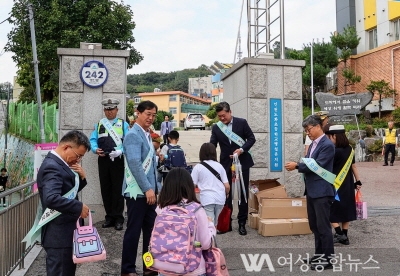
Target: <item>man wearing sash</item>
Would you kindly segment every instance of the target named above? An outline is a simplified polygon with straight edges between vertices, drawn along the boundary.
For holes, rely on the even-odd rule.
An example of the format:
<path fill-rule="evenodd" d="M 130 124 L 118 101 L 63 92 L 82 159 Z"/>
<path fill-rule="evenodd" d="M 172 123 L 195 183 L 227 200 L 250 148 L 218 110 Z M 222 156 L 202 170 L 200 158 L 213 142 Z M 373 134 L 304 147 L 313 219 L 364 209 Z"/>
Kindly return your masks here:
<path fill-rule="evenodd" d="M 331 269 L 333 265 L 329 262 L 334 252 L 333 238 L 330 221 L 330 209 L 334 199 L 335 191 L 333 184 L 336 176 L 332 174 L 335 151 L 335 146 L 323 132 L 322 121 L 320 117 L 316 115 L 310 115 L 302 123 L 305 132 L 313 142 L 309 148 L 307 154 L 302 163 L 294 162 L 287 162 L 285 165 L 286 170 L 291 171 L 296 169 L 304 175 L 305 187 L 305 193 L 307 201 L 307 209 L 309 224 L 310 228 L 314 235 L 315 241 L 315 256 L 309 261 L 312 270 L 319 269 L 317 265 L 321 266 L 325 269 Z M 323 264 L 317 264 L 317 258 L 324 259 Z"/>
<path fill-rule="evenodd" d="M 327 111 L 317 111 L 319 112 L 314 112 L 314 115 L 316 115 L 320 117 L 322 121 L 322 127 L 324 127 L 327 123 L 328 125 L 329 119 L 329 112 Z M 310 138 L 307 135 L 305 140 L 304 147 L 304 157 L 307 154 L 309 146 L 310 146 L 312 142 Z"/>
<path fill-rule="evenodd" d="M 128 218 L 126 231 L 124 236 L 123 243 L 121 266 L 121 276 L 137 276 L 136 264 L 137 250 L 141 233 L 142 231 L 143 235 L 142 252 L 147 252 L 154 223 L 156 216 L 156 197 L 162 186 L 157 186 L 156 156 L 150 132 L 150 128 L 156 117 L 158 108 L 152 101 L 144 101 L 139 103 L 137 110 L 137 117 L 136 122 L 123 141 L 123 147 L 126 159 L 125 176 L 122 191 L 126 201 Z M 158 275 L 157 272 L 144 269 L 143 275 Z"/>
<path fill-rule="evenodd" d="M 41 204 L 44 212 L 40 219 L 39 226 L 36 226 L 35 232 L 41 231 L 41 242 L 46 252 L 46 266 L 47 276 L 53 276 L 66 275 L 70 276 L 75 275 L 76 266 L 72 260 L 72 241 L 73 233 L 76 227 L 76 223 L 79 217 L 86 218 L 89 214 L 89 210 L 88 206 L 78 200 L 77 193 L 87 185 L 85 172 L 79 163 L 86 152 L 90 150 L 90 144 L 88 138 L 80 131 L 74 130 L 67 133 L 60 141 L 56 149 L 48 153 L 39 169 L 37 176 L 37 181 Z"/>
<path fill-rule="evenodd" d="M 248 235 L 245 226 L 248 215 L 248 205 L 247 200 L 249 187 L 250 169 L 254 164 L 251 154 L 249 152 L 250 149 L 256 141 L 255 137 L 246 120 L 238 117 L 233 117 L 231 112 L 230 105 L 226 102 L 221 102 L 216 105 L 216 112 L 220 122 L 219 122 L 213 126 L 210 141 L 216 148 L 219 143 L 220 149 L 220 162 L 226 170 L 230 186 L 232 187 L 232 171 L 231 168 L 234 154 L 237 154 L 242 167 L 242 172 L 245 191 L 241 193 L 241 197 L 239 200 L 238 222 L 239 226 L 238 230 L 240 235 Z M 225 204 L 233 211 L 232 196 L 232 189 L 231 187 L 230 192 Z M 230 226 L 230 232 L 232 229 L 231 224 Z"/>
<path fill-rule="evenodd" d="M 98 155 L 98 164 L 99 178 L 102 198 L 106 215 L 105 216 L 105 221 L 102 225 L 103 228 L 113 227 L 117 230 L 122 230 L 124 221 L 123 211 L 124 209 L 124 201 L 121 192 L 124 175 L 124 160 L 123 155 L 122 142 L 129 129 L 128 123 L 117 117 L 119 100 L 111 98 L 106 98 L 101 103 L 104 107 L 104 112 L 106 117 L 101 119 L 95 126 L 94 130 L 91 135 L 90 140 L 92 152 Z"/>

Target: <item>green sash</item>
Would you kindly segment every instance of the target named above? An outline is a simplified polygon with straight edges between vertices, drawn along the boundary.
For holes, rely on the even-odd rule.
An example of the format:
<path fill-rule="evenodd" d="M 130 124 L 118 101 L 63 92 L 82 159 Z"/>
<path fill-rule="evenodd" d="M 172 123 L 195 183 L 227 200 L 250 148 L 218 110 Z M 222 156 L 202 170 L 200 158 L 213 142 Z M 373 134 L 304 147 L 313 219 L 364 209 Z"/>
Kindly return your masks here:
<path fill-rule="evenodd" d="M 141 189 L 129 168 L 125 154 L 124 157 L 124 170 L 127 187 L 123 193 L 129 193 L 131 198 L 133 197 L 136 199 L 138 194 L 143 195 L 143 193 Z M 102 118 L 101 122 L 112 138 L 116 145 L 115 150 L 122 149 L 122 141 L 113 128 L 110 122 L 106 118 Z M 150 144 L 150 149 L 145 159 L 142 164 L 143 169 L 146 175 L 147 175 L 150 170 L 152 162 L 152 158 L 154 154 L 154 149 Z"/>
<path fill-rule="evenodd" d="M 26 249 L 32 245 L 37 241 L 40 242 L 41 240 L 41 229 L 44 225 L 48 223 L 60 215 L 61 213 L 53 209 L 45 208 L 47 209 L 43 212 L 42 204 L 39 202 L 37 209 L 36 217 L 33 226 L 21 242 L 26 242 Z M 75 185 L 70 191 L 66 193 L 63 197 L 70 199 L 75 199 L 79 188 L 79 175 L 73 171 L 75 175 Z"/>
<path fill-rule="evenodd" d="M 220 121 L 217 124 L 217 125 L 221 130 L 228 138 L 229 139 L 241 147 L 245 144 L 245 141 L 239 136 L 231 130 L 224 124 Z"/>
<path fill-rule="evenodd" d="M 303 161 L 311 171 L 312 171 L 328 182 L 333 185 L 335 181 L 336 175 L 319 166 L 317 162 L 312 158 L 302 158 Z M 340 201 L 336 190 L 335 200 Z"/>
<path fill-rule="evenodd" d="M 336 175 L 319 166 L 317 162 L 312 158 L 302 158 L 303 161 L 309 169 L 315 173 L 328 182 L 332 184 L 334 183 Z"/>

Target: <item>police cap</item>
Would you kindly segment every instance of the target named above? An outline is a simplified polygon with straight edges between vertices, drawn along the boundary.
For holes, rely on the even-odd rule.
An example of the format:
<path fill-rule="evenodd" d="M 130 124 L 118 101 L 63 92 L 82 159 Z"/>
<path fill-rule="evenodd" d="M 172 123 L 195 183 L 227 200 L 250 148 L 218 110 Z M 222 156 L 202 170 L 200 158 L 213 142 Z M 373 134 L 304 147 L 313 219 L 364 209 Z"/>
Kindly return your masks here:
<path fill-rule="evenodd" d="M 101 103 L 104 107 L 104 109 L 113 109 L 117 107 L 120 102 L 120 101 L 114 98 L 107 98 L 103 100 L 102 101 Z"/>

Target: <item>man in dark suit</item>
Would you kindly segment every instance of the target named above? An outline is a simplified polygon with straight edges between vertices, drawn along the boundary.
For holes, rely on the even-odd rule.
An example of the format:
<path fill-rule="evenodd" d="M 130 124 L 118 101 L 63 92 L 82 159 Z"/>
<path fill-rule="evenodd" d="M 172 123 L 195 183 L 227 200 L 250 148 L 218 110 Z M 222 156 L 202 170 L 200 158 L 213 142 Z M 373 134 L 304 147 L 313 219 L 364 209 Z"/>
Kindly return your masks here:
<path fill-rule="evenodd" d="M 248 205 L 247 201 L 249 189 L 249 177 L 250 169 L 254 164 L 251 154 L 249 152 L 250 149 L 256 141 L 255 137 L 246 120 L 238 117 L 233 117 L 231 112 L 230 105 L 226 102 L 220 102 L 215 107 L 217 115 L 220 121 L 213 126 L 211 135 L 210 142 L 216 146 L 219 144 L 221 149 L 220 154 L 220 162 L 225 169 L 228 177 L 229 183 L 232 188 L 232 173 L 231 168 L 233 155 L 237 154 L 242 167 L 242 174 L 247 198 L 245 198 L 242 192 L 239 206 L 238 219 L 239 228 L 238 230 L 240 235 L 246 235 L 247 233 L 245 226 L 248 214 Z M 226 203 L 231 210 L 233 209 L 232 200 L 232 189 L 231 187 Z M 229 136 L 228 132 L 232 132 L 237 135 L 238 139 L 235 140 L 232 136 Z"/>
<path fill-rule="evenodd" d="M 47 211 L 56 211 L 60 213 L 57 217 L 49 221 L 42 227 L 41 238 L 41 242 L 47 254 L 46 259 L 46 266 L 47 276 L 58 276 L 60 275 L 71 276 L 75 275 L 76 266 L 72 260 L 73 249 L 72 248 L 72 241 L 73 233 L 76 228 L 76 223 L 79 217 L 86 218 L 89 214 L 89 210 L 88 206 L 78 200 L 77 193 L 87 185 L 85 172 L 79 163 L 86 152 L 90 150 L 90 144 L 88 139 L 81 131 L 73 130 L 62 137 L 56 149 L 48 153 L 43 162 L 38 172 L 37 181 L 42 207 L 45 213 L 42 217 L 45 217 Z M 72 190 L 74 195 L 69 198 L 63 196 Z"/>
<path fill-rule="evenodd" d="M 123 241 L 121 268 L 121 276 L 137 276 L 136 265 L 137 250 L 139 243 L 139 239 L 142 231 L 142 253 L 147 252 L 156 216 L 156 197 L 161 188 L 157 183 L 156 158 L 154 147 L 151 136 L 150 128 L 156 117 L 157 113 L 157 107 L 152 101 L 142 101 L 137 108 L 137 118 L 135 123 L 124 139 L 123 144 L 124 151 L 129 169 L 132 175 L 136 181 L 136 185 L 130 185 L 133 183 L 125 176 L 122 192 L 125 198 L 127 207 L 127 226 Z M 143 262 L 143 276 L 149 276 L 158 275 L 157 272 L 146 269 Z"/>
<path fill-rule="evenodd" d="M 329 262 L 334 252 L 333 238 L 330 221 L 330 209 L 334 199 L 335 192 L 334 187 L 330 182 L 332 180 L 315 171 L 316 165 L 326 173 L 323 175 L 329 175 L 333 169 L 333 163 L 335 152 L 335 147 L 328 137 L 324 134 L 322 126 L 322 121 L 320 117 L 316 115 L 310 115 L 303 121 L 302 125 L 305 132 L 313 142 L 310 146 L 306 156 L 309 160 L 313 159 L 313 165 L 307 162 L 303 163 L 291 162 L 287 162 L 285 165 L 286 170 L 291 171 L 297 169 L 299 172 L 304 174 L 305 184 L 305 191 L 307 202 L 307 209 L 309 224 L 310 228 L 314 235 L 315 241 L 315 256 L 309 261 L 312 270 L 320 269 L 316 267 L 319 265 L 326 269 L 332 268 L 332 264 Z M 318 264 L 317 258 L 325 258 L 324 264 Z M 331 175 L 334 179 L 334 175 Z"/>

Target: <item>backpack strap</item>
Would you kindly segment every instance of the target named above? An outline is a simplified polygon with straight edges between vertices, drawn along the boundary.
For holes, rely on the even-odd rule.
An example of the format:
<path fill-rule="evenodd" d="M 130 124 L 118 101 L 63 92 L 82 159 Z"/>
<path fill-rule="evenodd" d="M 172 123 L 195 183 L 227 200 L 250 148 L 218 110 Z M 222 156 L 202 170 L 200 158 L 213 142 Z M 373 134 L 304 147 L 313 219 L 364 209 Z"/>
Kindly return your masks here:
<path fill-rule="evenodd" d="M 215 177 L 223 183 L 223 182 L 219 173 L 213 168 L 208 164 L 206 162 L 202 161 L 200 164 L 207 168 Z"/>

